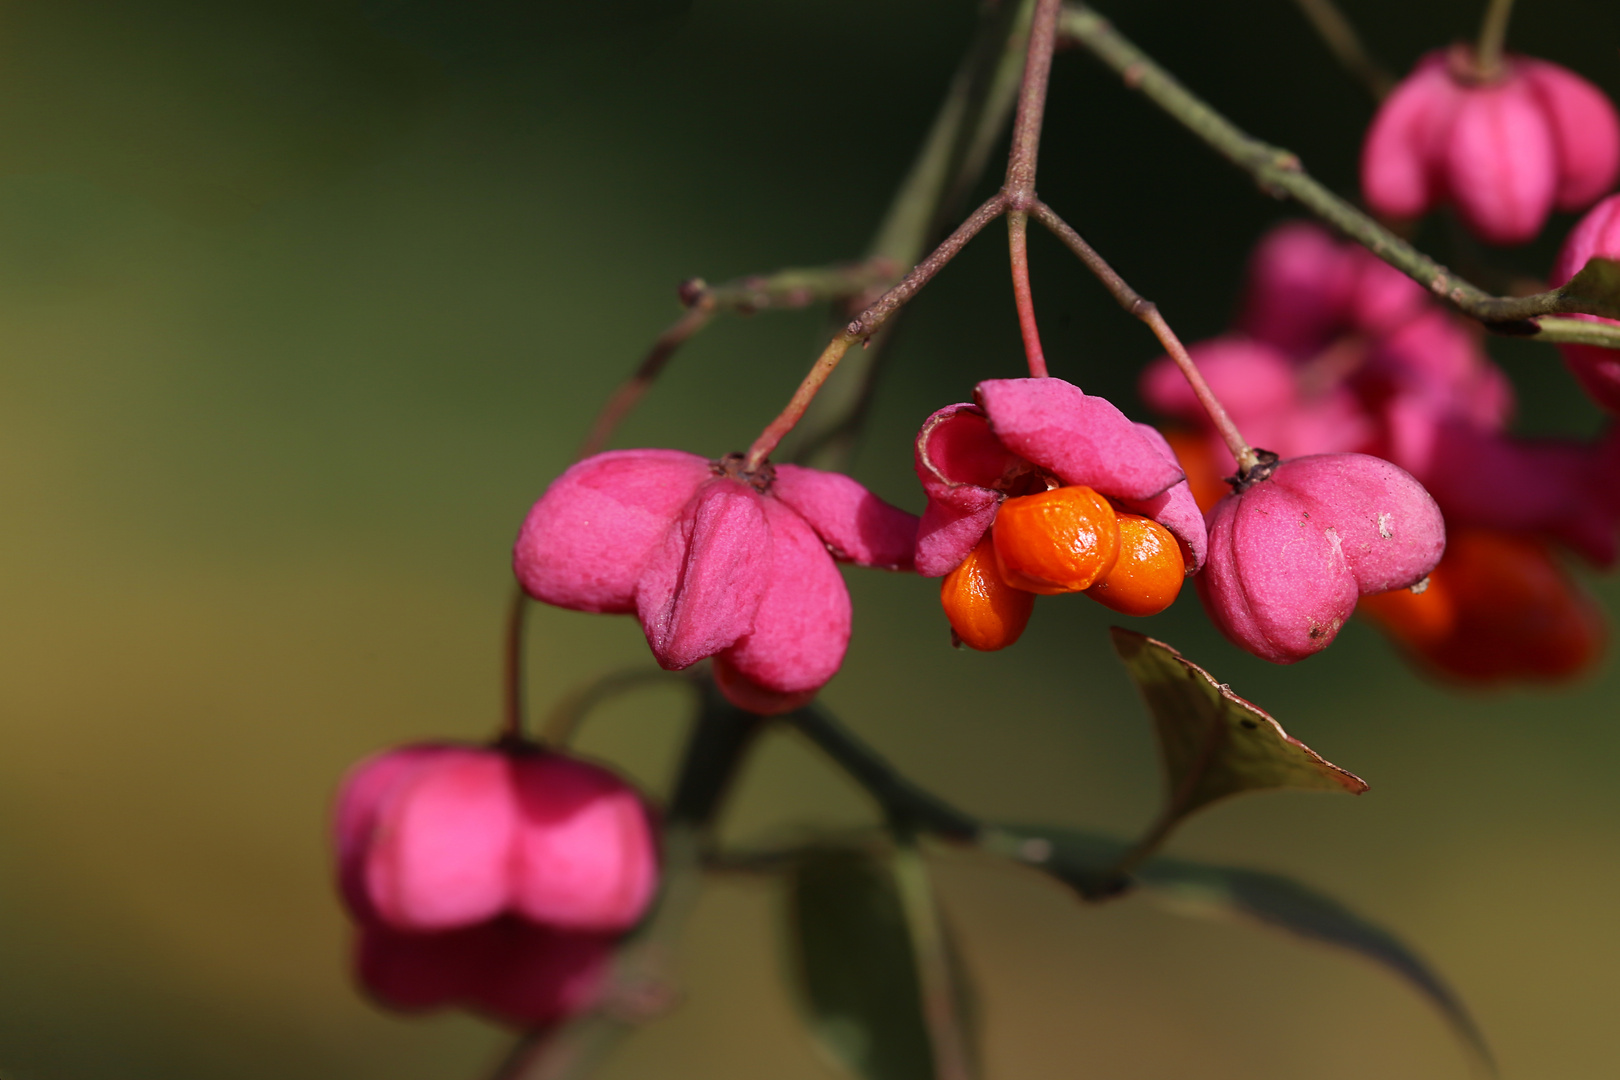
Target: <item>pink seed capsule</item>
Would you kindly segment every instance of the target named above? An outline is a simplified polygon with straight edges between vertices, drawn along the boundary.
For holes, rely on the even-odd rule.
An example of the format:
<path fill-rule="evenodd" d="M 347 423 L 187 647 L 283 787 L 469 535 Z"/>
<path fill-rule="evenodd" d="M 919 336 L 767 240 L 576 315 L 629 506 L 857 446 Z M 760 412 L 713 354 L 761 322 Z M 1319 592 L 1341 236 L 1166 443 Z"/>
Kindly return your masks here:
<path fill-rule="evenodd" d="M 1222 500 L 1210 514 L 1210 551 L 1204 572 L 1194 580 L 1213 622 L 1236 644 L 1275 663 L 1294 663 L 1326 648 L 1352 613 L 1359 595 L 1409 586 L 1421 580 L 1438 562 L 1444 548 L 1444 524 L 1434 500 L 1411 476 L 1387 461 L 1360 454 L 1319 454 L 1279 462 L 1263 477 Z"/>
<path fill-rule="evenodd" d="M 900 571 L 913 568 L 918 518 L 881 501 L 848 476 L 790 465 L 769 466 L 745 476 L 736 458 L 714 461 L 672 450 L 625 450 L 599 454 L 576 464 L 555 480 L 527 515 L 514 549 L 514 571 L 526 591 L 538 600 L 574 610 L 637 614 L 656 660 L 674 670 L 714 656 L 729 675 L 719 686 L 736 705 L 752 711 L 777 711 L 808 700 L 839 670 L 852 631 L 850 601 L 835 559 Z"/>

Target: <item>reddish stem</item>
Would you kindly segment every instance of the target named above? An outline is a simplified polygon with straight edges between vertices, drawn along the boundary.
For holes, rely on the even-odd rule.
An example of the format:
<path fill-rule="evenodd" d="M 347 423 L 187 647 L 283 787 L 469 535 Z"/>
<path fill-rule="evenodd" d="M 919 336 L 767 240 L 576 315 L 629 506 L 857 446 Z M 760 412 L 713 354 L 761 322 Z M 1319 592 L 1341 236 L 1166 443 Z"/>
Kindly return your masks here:
<path fill-rule="evenodd" d="M 1038 0 L 1032 23 L 1024 74 L 1020 89 L 1003 195 L 1007 200 L 1012 281 L 1020 329 L 1031 376 L 1044 378 L 1048 373 L 1034 309 L 1027 255 L 1027 209 L 1035 200 L 1035 184 L 1039 147 L 1053 54 L 1057 39 L 1057 27 L 1062 0 Z"/>
<path fill-rule="evenodd" d="M 713 316 L 716 306 L 712 296 L 705 295 L 700 297 L 682 317 L 660 334 L 634 374 L 619 387 L 600 411 L 576 456 L 577 461 L 594 455 L 604 448 L 615 429 L 640 401 L 680 346 L 701 330 Z"/>
<path fill-rule="evenodd" d="M 1012 210 L 1025 210 L 1034 196 L 1037 160 L 1053 53 L 1056 45 L 1058 20 L 1061 13 L 1061 0 L 1038 0 L 1032 23 L 1024 75 L 1020 90 L 1004 190 Z"/>
<path fill-rule="evenodd" d="M 1020 329 L 1031 377 L 1045 377 L 1049 374 L 1038 331 L 1030 282 L 1027 251 L 1027 215 L 1019 210 L 1008 213 L 1012 281 Z"/>
<path fill-rule="evenodd" d="M 853 320 L 830 341 L 804 378 L 786 407 L 761 433 L 747 452 L 743 467 L 745 472 L 757 471 L 803 416 L 819 390 L 852 345 L 867 338 L 926 284 L 982 229 L 1006 210 L 1005 197 L 999 192 L 980 207 L 903 279 Z"/>
<path fill-rule="evenodd" d="M 1212 423 L 1228 446 L 1239 466 L 1240 475 L 1247 473 L 1259 460 L 1205 380 L 1181 342 L 1153 303 L 1140 295 L 1066 222 L 1047 205 L 1037 200 L 1031 208 L 1032 215 L 1063 242 L 1086 266 L 1125 310 L 1148 325 L 1187 380 Z"/>

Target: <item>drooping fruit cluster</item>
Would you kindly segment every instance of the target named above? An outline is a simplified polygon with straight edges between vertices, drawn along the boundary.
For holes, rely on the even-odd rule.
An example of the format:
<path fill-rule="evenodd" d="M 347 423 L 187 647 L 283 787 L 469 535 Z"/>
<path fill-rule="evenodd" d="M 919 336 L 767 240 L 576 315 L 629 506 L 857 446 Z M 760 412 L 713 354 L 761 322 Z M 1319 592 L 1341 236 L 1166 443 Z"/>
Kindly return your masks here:
<path fill-rule="evenodd" d="M 976 387 L 977 403 L 948 406 L 929 417 L 916 437 L 915 466 L 929 500 L 918 533 L 916 567 L 924 576 L 943 576 L 941 602 L 958 642 L 988 652 L 1014 644 L 1026 626 L 1035 596 L 1080 592 L 1124 614 L 1152 615 L 1173 603 L 1185 577 L 1202 566 L 1207 540 L 1201 516 L 1170 448 L 1152 428 L 1131 422 L 1110 403 L 1058 378 L 987 380 Z"/>
<path fill-rule="evenodd" d="M 360 763 L 346 776 L 337 800 L 335 824 L 339 888 L 358 930 L 356 960 L 360 981 L 382 1002 L 407 1011 L 461 1004 L 527 1028 L 555 1023 L 597 1002 L 616 941 L 643 917 L 656 891 L 659 877 L 655 830 L 650 811 L 635 790 L 607 769 L 570 757 L 529 747 L 418 744 L 387 751 Z"/>
<path fill-rule="evenodd" d="M 1450 532 L 1486 530 L 1519 538 L 1533 546 L 1554 540 L 1601 566 L 1614 561 L 1620 505 L 1610 494 L 1620 473 L 1610 440 L 1524 439 L 1506 433 L 1514 402 L 1508 380 L 1484 353 L 1476 329 L 1433 303 L 1420 288 L 1352 244 L 1337 242 L 1317 226 L 1292 222 L 1273 231 L 1256 247 L 1237 331 L 1191 347 L 1192 359 L 1248 437 L 1287 458 L 1345 452 L 1374 455 L 1404 469 L 1438 504 Z M 1163 357 L 1143 373 L 1142 394 L 1156 409 L 1189 426 L 1170 435 L 1201 504 L 1211 510 L 1235 464 L 1169 359 Z M 1484 610 L 1491 603 L 1481 576 L 1469 575 L 1449 589 L 1473 594 L 1458 602 L 1469 610 Z M 1505 623 L 1474 620 L 1473 641 L 1492 634 L 1511 641 Z M 1417 608 L 1402 601 L 1378 601 L 1391 614 L 1380 623 L 1387 627 Z M 1586 664 L 1595 658 L 1602 634 L 1570 654 Z"/>

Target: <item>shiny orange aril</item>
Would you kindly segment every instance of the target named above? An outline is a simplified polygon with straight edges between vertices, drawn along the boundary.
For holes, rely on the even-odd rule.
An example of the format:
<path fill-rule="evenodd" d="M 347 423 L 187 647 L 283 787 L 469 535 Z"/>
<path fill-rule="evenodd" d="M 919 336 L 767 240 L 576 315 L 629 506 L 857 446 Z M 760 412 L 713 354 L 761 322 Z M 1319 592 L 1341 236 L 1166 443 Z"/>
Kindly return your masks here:
<path fill-rule="evenodd" d="M 1116 515 L 1120 537 L 1119 555 L 1112 569 L 1086 591 L 1086 595 L 1115 611 L 1134 616 L 1152 615 L 1164 610 L 1175 600 L 1185 579 L 1185 565 L 1180 545 L 1172 534 L 1160 523 L 1142 516 L 1121 512 Z"/>
<path fill-rule="evenodd" d="M 1070 486 L 1008 499 L 1000 505 L 992 532 L 997 564 L 1004 582 L 1016 588 L 1047 595 L 1084 591 L 1112 570 L 1119 553 L 1119 529 L 1114 511 L 1106 498 L 1087 486 Z"/>
<path fill-rule="evenodd" d="M 995 651 L 1013 644 L 1024 631 L 1032 611 L 1034 594 L 1004 584 L 996 565 L 993 541 L 987 534 L 964 561 L 942 579 L 941 601 L 956 637 L 961 643 L 979 651 Z"/>

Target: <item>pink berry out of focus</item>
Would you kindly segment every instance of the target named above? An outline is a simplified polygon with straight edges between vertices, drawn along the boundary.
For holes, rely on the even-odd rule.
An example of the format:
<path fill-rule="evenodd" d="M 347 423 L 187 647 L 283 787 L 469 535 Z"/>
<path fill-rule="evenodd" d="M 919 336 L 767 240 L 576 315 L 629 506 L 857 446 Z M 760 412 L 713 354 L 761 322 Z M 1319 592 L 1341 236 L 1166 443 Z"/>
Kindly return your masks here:
<path fill-rule="evenodd" d="M 1550 283 L 1554 288 L 1567 284 L 1594 256 L 1620 261 L 1620 195 L 1613 195 L 1600 202 L 1579 222 L 1566 239 L 1552 270 Z M 1568 344 L 1560 346 L 1569 368 L 1593 400 L 1611 412 L 1620 413 L 1620 351 L 1593 345 Z M 1576 315 L 1574 318 L 1620 326 L 1616 321 L 1588 315 Z"/>
<path fill-rule="evenodd" d="M 1620 172 L 1620 117 L 1603 91 L 1569 70 L 1546 61 L 1514 54 L 1504 58 L 1501 71 L 1486 79 L 1474 70 L 1471 49 L 1461 45 L 1428 53 L 1383 102 L 1368 131 L 1362 150 L 1361 179 L 1364 197 L 1376 213 L 1399 219 L 1415 218 L 1440 205 L 1453 205 L 1468 228 L 1487 242 L 1506 245 L 1527 242 L 1538 234 L 1553 209 L 1580 210 L 1611 190 Z"/>
<path fill-rule="evenodd" d="M 656 831 L 649 808 L 629 784 L 599 766 L 545 750 L 420 743 L 379 754 L 352 768 L 338 795 L 335 822 L 339 886 L 359 929 L 358 962 L 361 978 L 380 1000 L 411 1009 L 462 1003 L 516 1023 L 541 1024 L 558 1020 L 590 1003 L 616 938 L 641 920 L 656 893 L 659 875 Z"/>

